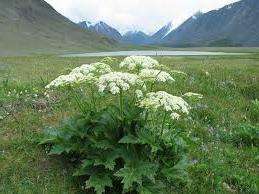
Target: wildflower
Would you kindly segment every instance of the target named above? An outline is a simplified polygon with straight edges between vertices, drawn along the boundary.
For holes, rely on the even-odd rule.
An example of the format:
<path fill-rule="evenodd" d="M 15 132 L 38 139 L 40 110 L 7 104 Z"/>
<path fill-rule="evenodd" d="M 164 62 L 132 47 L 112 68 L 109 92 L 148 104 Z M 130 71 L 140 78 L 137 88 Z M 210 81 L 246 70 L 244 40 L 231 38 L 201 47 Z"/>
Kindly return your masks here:
<path fill-rule="evenodd" d="M 143 92 L 140 90 L 136 90 L 135 93 L 137 98 L 139 99 L 143 98 Z"/>
<path fill-rule="evenodd" d="M 194 97 L 200 99 L 204 98 L 203 97 L 203 95 L 201 94 L 189 92 L 187 93 L 186 93 L 182 96 L 187 97 Z"/>
<path fill-rule="evenodd" d="M 131 57 L 126 57 L 119 65 L 121 68 L 124 67 L 128 68 L 129 70 L 140 69 L 150 69 L 158 67 L 159 65 L 158 61 L 155 60 L 150 57 L 142 56 L 129 56 Z"/>
<path fill-rule="evenodd" d="M 51 82 L 51 83 L 46 86 L 46 89 L 48 89 L 52 87 L 57 87 L 61 86 L 70 85 L 77 83 L 81 83 L 82 82 L 87 81 L 91 83 L 96 81 L 97 79 L 96 75 L 97 76 L 106 73 L 111 72 L 111 67 L 108 65 L 104 63 L 98 63 L 93 63 L 89 65 L 90 64 L 85 64 L 72 70 L 70 74 L 66 75 L 62 75 L 57 78 Z"/>
<path fill-rule="evenodd" d="M 89 65 L 90 64 L 83 64 L 83 65 L 72 70 L 70 74 L 74 74 L 81 73 L 84 75 L 88 75 L 89 73 L 100 74 L 108 73 L 112 71 L 110 66 L 104 63 L 96 62 L 98 63 L 93 63 Z"/>
<path fill-rule="evenodd" d="M 112 72 L 112 70 L 110 66 L 106 64 L 101 62 L 99 62 L 90 64 L 94 69 L 94 71 L 92 71 L 96 74 L 103 74 Z"/>
<path fill-rule="evenodd" d="M 117 72 L 113 72 L 111 73 L 105 74 L 101 76 L 100 77 L 97 82 L 97 85 L 99 89 L 99 92 L 104 92 L 104 90 L 107 90 L 113 94 L 117 94 L 118 93 L 122 90 L 125 91 L 129 90 L 131 86 L 139 86 L 143 85 L 143 81 L 141 81 L 137 75 L 128 73 Z"/>
<path fill-rule="evenodd" d="M 77 83 L 86 79 L 86 77 L 81 73 L 73 73 L 66 75 L 62 75 L 58 77 L 45 87 L 47 89 L 54 87 L 64 86 L 66 85 L 70 85 L 76 83 Z"/>
<path fill-rule="evenodd" d="M 164 71 L 157 70 L 153 69 L 142 69 L 140 72 L 139 76 L 144 79 L 149 80 L 160 82 L 173 81 L 175 81 L 171 76 L 170 74 Z"/>
<path fill-rule="evenodd" d="M 81 73 L 85 75 L 86 75 L 95 70 L 96 69 L 92 66 L 88 64 L 83 64 L 82 66 L 74 68 L 71 72 L 71 74 L 74 74 Z"/>
<path fill-rule="evenodd" d="M 180 116 L 178 113 L 173 112 L 173 113 L 170 114 L 171 118 L 174 120 L 179 120 Z"/>
<path fill-rule="evenodd" d="M 174 96 L 164 91 L 160 91 L 155 93 L 154 92 L 148 93 L 146 98 L 145 98 L 141 101 L 139 106 L 148 109 L 152 109 L 156 111 L 156 110 L 160 108 L 168 112 L 174 113 L 176 111 L 188 114 L 190 108 L 187 102 L 186 102 L 180 97 Z M 174 114 L 173 114 L 173 116 L 177 116 Z"/>

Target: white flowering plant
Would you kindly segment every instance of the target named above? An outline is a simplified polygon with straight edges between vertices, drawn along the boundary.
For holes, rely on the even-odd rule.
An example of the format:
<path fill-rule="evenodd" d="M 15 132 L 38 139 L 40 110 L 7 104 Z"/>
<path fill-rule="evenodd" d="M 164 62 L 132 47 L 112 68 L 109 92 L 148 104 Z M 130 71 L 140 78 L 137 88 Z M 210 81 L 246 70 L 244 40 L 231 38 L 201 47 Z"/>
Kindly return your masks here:
<path fill-rule="evenodd" d="M 125 59 L 119 64 L 118 68 L 114 65 L 101 62 L 88 65 L 83 65 L 74 69 L 67 75 L 62 75 L 46 86 L 47 91 L 55 89 L 63 88 L 62 92 L 71 91 L 77 93 L 72 97 L 76 100 L 79 112 L 56 129 L 52 128 L 46 129 L 44 137 L 41 142 L 49 148 L 49 154 L 64 155 L 76 158 L 74 176 L 78 176 L 85 180 L 84 189 L 92 189 L 97 193 L 113 192 L 118 193 L 134 192 L 139 193 L 170 193 L 179 187 L 186 186 L 189 180 L 187 171 L 188 157 L 186 143 L 189 139 L 184 130 L 180 130 L 175 127 L 176 123 L 184 119 L 192 109 L 187 101 L 189 96 L 202 97 L 195 93 L 191 93 L 180 96 L 176 96 L 165 91 L 155 91 L 155 84 L 159 85 L 163 84 L 168 87 L 176 81 L 171 74 L 163 70 L 157 61 L 149 57 L 142 57 L 132 56 Z M 74 88 L 79 88 L 84 95 L 79 96 Z M 109 57 L 106 61 L 113 62 Z M 148 87 L 151 81 L 153 87 Z"/>

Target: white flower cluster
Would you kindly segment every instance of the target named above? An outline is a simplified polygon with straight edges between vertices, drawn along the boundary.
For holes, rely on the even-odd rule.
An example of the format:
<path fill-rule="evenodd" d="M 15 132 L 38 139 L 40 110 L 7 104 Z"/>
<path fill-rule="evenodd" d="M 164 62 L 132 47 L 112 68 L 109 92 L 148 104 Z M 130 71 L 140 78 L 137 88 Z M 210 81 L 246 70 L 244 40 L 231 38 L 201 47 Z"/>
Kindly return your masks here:
<path fill-rule="evenodd" d="M 96 63 L 92 63 L 91 66 L 93 66 L 95 70 L 93 72 L 97 74 L 103 74 L 112 72 L 112 70 L 110 66 L 104 63 L 98 62 Z"/>
<path fill-rule="evenodd" d="M 143 98 L 144 94 L 143 94 L 142 90 L 137 89 L 135 92 L 135 94 L 137 98 L 138 99 L 139 99 Z"/>
<path fill-rule="evenodd" d="M 56 87 L 68 85 L 75 83 L 78 83 L 84 80 L 85 78 L 85 76 L 81 73 L 73 73 L 66 75 L 62 75 L 58 77 L 47 85 L 45 88 L 48 89 L 54 87 Z"/>
<path fill-rule="evenodd" d="M 162 82 L 171 81 L 175 81 L 171 76 L 170 74 L 164 71 L 152 69 L 142 69 L 140 72 L 139 76 L 143 79 L 153 81 Z"/>
<path fill-rule="evenodd" d="M 119 65 L 121 68 L 124 67 L 128 68 L 129 70 L 140 69 L 150 69 L 158 67 L 159 65 L 158 61 L 150 57 L 142 56 L 129 56 L 131 57 L 126 57 Z"/>
<path fill-rule="evenodd" d="M 97 76 L 106 73 L 111 72 L 112 70 L 110 66 L 104 63 L 102 63 L 98 62 L 98 63 L 89 64 L 85 64 L 79 67 L 74 68 L 68 75 L 62 75 L 58 77 L 45 87 L 47 89 L 54 87 L 64 86 L 67 85 L 71 85 L 76 83 L 80 83 L 84 81 L 93 82 L 97 80 Z"/>
<path fill-rule="evenodd" d="M 140 102 L 139 106 L 144 108 L 147 109 L 152 109 L 156 111 L 157 110 L 160 108 L 167 112 L 171 113 L 171 117 L 174 119 L 177 119 L 181 116 L 175 112 L 180 112 L 188 114 L 190 108 L 187 102 L 185 101 L 180 97 L 174 96 L 163 91 L 158 91 L 160 92 L 154 92 L 148 93 L 146 98 L 145 98 L 141 101 Z"/>
<path fill-rule="evenodd" d="M 201 94 L 189 92 L 187 93 L 186 93 L 182 96 L 187 97 L 194 97 L 200 99 L 204 98 L 203 97 L 203 95 Z"/>
<path fill-rule="evenodd" d="M 131 86 L 143 86 L 143 81 L 141 81 L 137 75 L 128 73 L 117 72 L 113 72 L 111 73 L 105 74 L 101 76 L 100 77 L 97 83 L 99 90 L 99 92 L 103 92 L 106 90 L 112 93 L 112 94 L 116 94 L 120 92 L 121 90 L 125 91 L 129 90 Z"/>
<path fill-rule="evenodd" d="M 71 71 L 71 74 L 76 73 L 81 73 L 85 75 L 90 74 L 88 73 L 102 74 L 111 72 L 112 70 L 110 66 L 104 63 L 98 62 L 97 63 L 93 63 L 89 65 L 90 64 L 85 64 L 79 67 L 77 67 Z"/>

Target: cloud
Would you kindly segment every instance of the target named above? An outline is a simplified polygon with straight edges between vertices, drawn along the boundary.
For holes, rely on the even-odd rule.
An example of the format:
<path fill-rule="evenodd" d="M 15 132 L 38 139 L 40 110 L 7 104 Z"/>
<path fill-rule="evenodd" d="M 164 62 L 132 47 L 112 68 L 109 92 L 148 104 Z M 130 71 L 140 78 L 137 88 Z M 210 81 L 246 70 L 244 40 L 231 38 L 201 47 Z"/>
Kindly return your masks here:
<path fill-rule="evenodd" d="M 223 6 L 238 1 L 238 0 L 163 0 L 45 0 L 49 3 L 59 12 L 75 22 L 86 20 L 93 21 L 91 22 L 103 21 L 111 25 L 116 28 L 121 32 L 125 32 L 129 30 L 141 30 L 147 33 L 152 33 L 168 22 L 172 21 L 175 27 L 179 25 L 189 17 L 199 11 L 205 12 L 222 7 Z"/>

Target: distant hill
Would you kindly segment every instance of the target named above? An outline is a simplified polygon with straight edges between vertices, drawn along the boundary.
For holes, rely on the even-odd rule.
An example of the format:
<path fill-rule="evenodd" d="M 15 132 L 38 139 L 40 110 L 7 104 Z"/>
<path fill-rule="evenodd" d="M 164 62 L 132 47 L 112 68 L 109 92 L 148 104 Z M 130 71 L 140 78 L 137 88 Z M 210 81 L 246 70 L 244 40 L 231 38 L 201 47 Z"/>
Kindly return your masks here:
<path fill-rule="evenodd" d="M 0 55 L 11 54 L 36 53 L 49 53 L 58 51 L 89 50 L 105 50 L 113 48 L 116 43 L 115 41 L 110 39 L 82 29 L 78 26 L 57 12 L 48 4 L 42 0 L 0 0 Z"/>
<path fill-rule="evenodd" d="M 83 21 L 78 23 L 78 25 L 82 27 L 84 29 L 89 30 L 96 33 L 103 35 L 118 41 L 119 39 L 120 41 L 122 37 L 120 33 L 114 28 L 110 26 L 104 22 L 101 21 L 95 24 L 90 23 L 92 22 L 86 21 Z"/>
<path fill-rule="evenodd" d="M 122 36 L 121 42 L 129 44 L 142 45 L 146 45 L 151 43 L 151 37 L 143 32 L 141 31 L 130 31 L 126 33 Z"/>
<path fill-rule="evenodd" d="M 162 43 L 169 46 L 259 46 L 259 0 L 244 0 L 228 5 L 218 10 L 214 10 L 203 14 L 199 13 L 191 17 L 181 25 L 170 33 L 163 39 Z"/>

